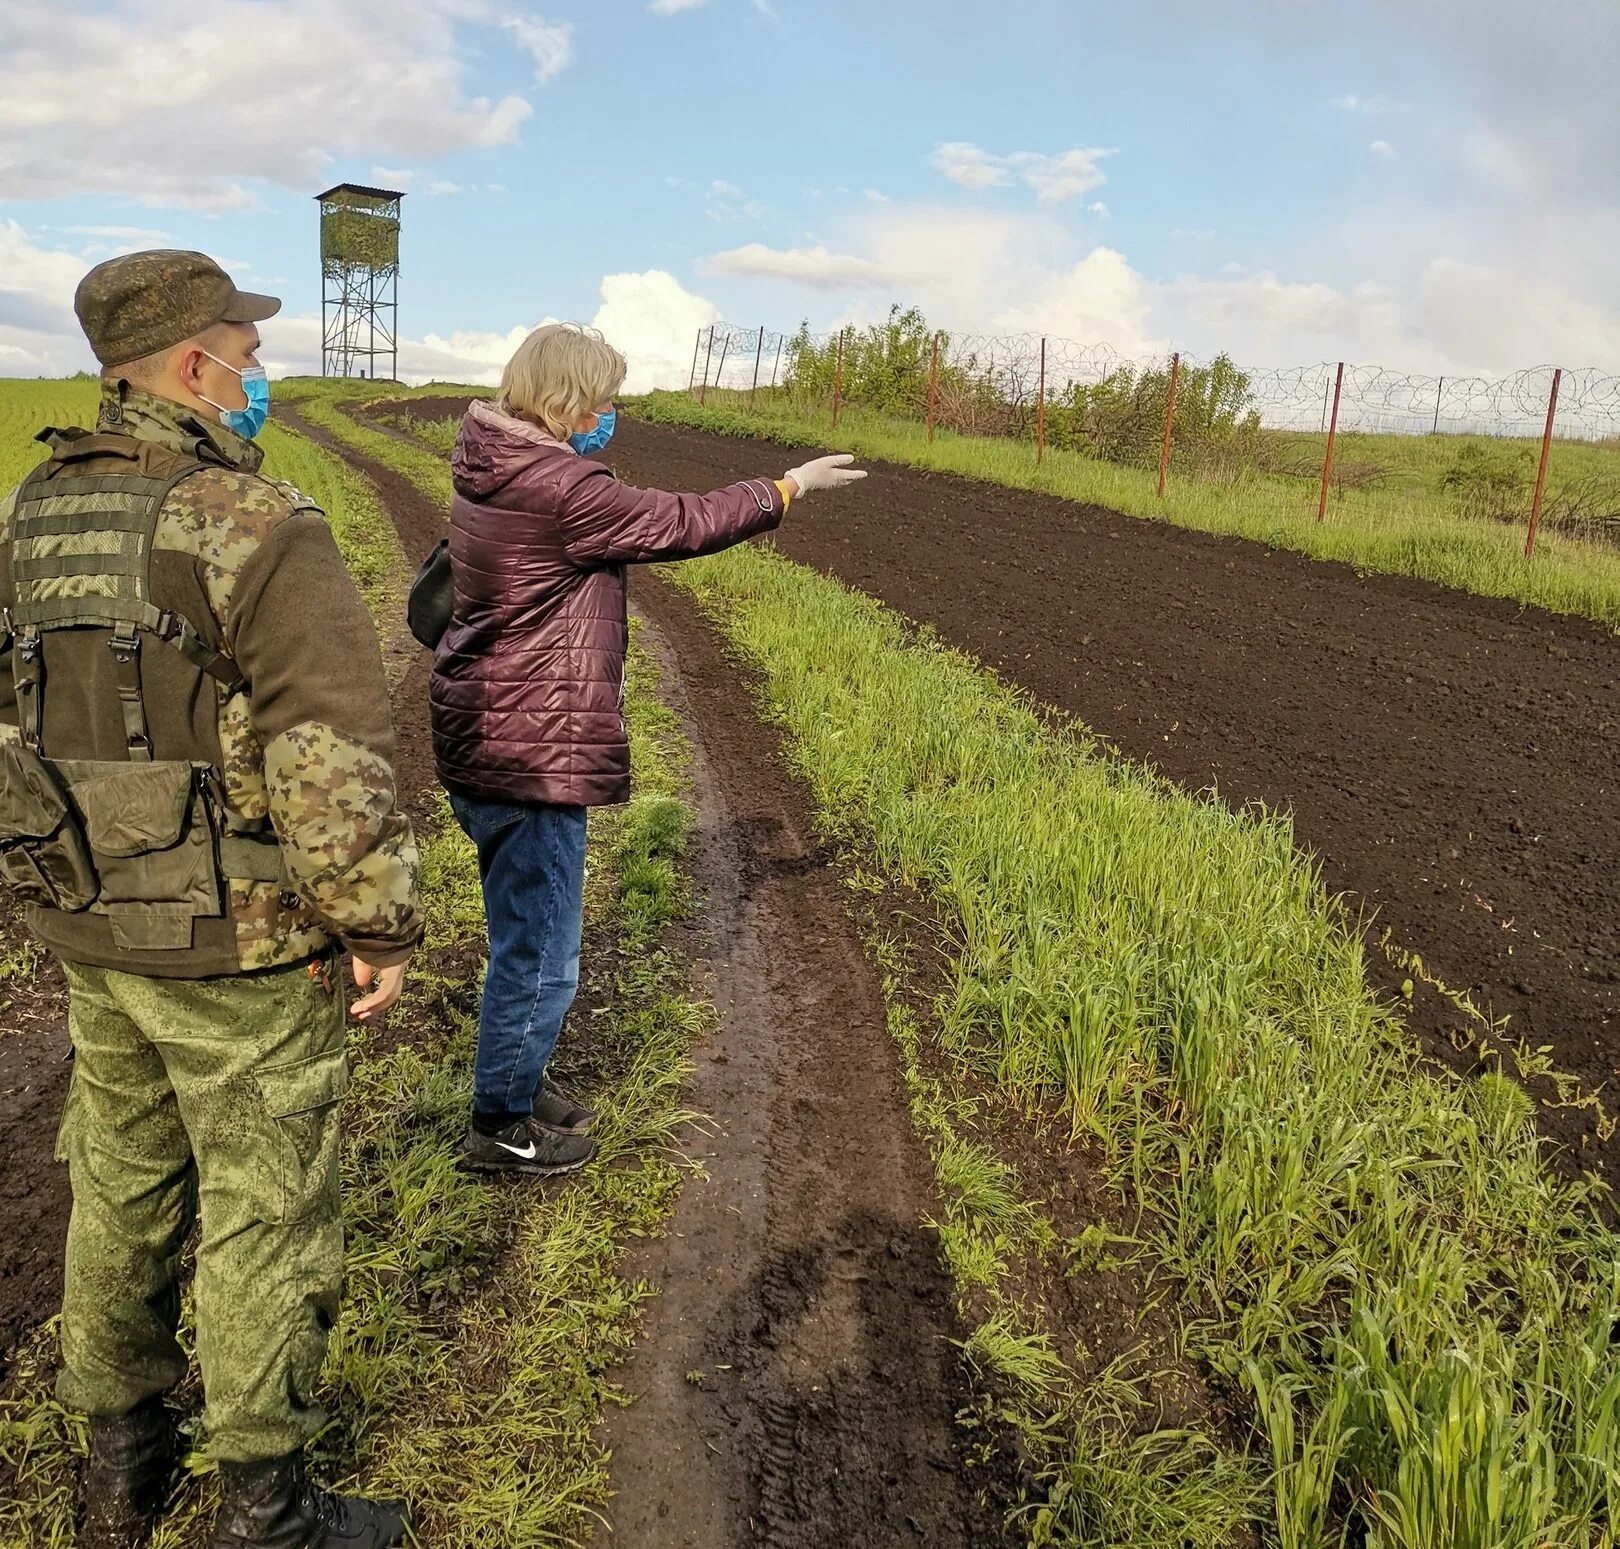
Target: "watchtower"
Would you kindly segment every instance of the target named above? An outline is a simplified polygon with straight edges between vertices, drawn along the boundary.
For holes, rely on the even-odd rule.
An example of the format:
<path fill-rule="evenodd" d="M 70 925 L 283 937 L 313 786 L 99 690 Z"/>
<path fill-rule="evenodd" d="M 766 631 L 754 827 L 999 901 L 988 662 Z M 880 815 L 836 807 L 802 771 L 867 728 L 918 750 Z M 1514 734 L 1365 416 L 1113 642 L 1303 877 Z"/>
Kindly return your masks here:
<path fill-rule="evenodd" d="M 323 296 L 322 376 L 397 376 L 397 296 L 402 192 L 344 183 L 316 196 L 321 210 L 320 231 Z"/>

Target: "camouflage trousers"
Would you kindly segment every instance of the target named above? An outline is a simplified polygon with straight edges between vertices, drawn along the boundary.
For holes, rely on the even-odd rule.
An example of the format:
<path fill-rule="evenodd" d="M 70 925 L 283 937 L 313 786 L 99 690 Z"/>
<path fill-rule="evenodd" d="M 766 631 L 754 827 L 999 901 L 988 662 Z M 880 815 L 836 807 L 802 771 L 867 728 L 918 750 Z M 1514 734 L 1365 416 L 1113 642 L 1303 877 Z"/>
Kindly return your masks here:
<path fill-rule="evenodd" d="M 179 1383 L 188 1364 L 178 1337 L 182 1246 L 200 1215 L 194 1282 L 196 1348 L 203 1380 L 211 1452 L 220 1462 L 248 1462 L 284 1455 L 302 1446 L 324 1423 L 313 1395 L 339 1302 L 343 1252 L 337 1171 L 338 1105 L 348 1083 L 343 1000 L 301 966 L 204 980 L 162 980 L 69 963 L 70 1027 L 76 1062 L 57 1150 L 69 1164 L 73 1198 L 62 1322 L 63 1364 L 57 1394 L 65 1405 L 93 1415 L 117 1415 Z"/>

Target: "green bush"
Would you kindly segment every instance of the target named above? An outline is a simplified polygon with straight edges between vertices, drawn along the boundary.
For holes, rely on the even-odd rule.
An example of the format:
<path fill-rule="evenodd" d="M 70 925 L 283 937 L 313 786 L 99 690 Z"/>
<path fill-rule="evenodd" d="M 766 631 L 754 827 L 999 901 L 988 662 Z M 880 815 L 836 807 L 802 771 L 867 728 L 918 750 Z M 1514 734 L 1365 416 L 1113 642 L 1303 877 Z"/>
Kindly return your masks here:
<path fill-rule="evenodd" d="M 1052 446 L 1085 451 L 1112 462 L 1139 467 L 1156 466 L 1160 457 L 1169 389 L 1170 367 L 1141 369 L 1125 364 L 1097 384 L 1072 383 L 1048 410 L 1047 437 Z M 1178 465 L 1208 477 L 1231 476 L 1254 468 L 1259 457 L 1261 432 L 1259 413 L 1250 406 L 1250 378 L 1223 353 L 1207 365 L 1189 365 L 1178 374 L 1173 451 Z"/>
<path fill-rule="evenodd" d="M 1441 486 L 1464 516 L 1497 521 L 1519 521 L 1528 510 L 1530 482 L 1532 474 L 1529 450 L 1470 442 L 1462 446 L 1441 479 Z"/>

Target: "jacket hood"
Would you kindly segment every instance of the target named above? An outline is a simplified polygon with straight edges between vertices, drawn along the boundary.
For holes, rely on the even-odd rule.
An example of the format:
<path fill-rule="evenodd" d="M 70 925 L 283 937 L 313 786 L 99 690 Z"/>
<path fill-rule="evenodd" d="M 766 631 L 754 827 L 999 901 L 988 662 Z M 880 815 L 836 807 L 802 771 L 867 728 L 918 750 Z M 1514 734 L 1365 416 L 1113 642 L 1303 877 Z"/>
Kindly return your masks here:
<path fill-rule="evenodd" d="M 470 406 L 462 422 L 452 459 L 453 484 L 457 492 L 470 499 L 484 500 L 535 464 L 558 456 L 575 457 L 573 449 L 541 428 L 501 411 L 491 400 L 477 400 Z"/>

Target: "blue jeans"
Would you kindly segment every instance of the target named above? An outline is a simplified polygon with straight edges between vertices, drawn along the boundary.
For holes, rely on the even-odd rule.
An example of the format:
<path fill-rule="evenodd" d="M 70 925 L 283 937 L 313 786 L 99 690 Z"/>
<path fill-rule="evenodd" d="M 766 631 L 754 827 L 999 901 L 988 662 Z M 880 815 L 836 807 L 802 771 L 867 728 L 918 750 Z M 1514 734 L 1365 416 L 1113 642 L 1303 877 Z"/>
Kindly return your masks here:
<path fill-rule="evenodd" d="M 584 807 L 492 802 L 450 794 L 454 816 L 476 845 L 488 928 L 489 962 L 481 1006 L 475 1067 L 474 1108 L 482 1114 L 530 1114 L 546 1067 L 578 987 L 587 825 Z"/>

